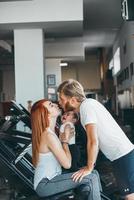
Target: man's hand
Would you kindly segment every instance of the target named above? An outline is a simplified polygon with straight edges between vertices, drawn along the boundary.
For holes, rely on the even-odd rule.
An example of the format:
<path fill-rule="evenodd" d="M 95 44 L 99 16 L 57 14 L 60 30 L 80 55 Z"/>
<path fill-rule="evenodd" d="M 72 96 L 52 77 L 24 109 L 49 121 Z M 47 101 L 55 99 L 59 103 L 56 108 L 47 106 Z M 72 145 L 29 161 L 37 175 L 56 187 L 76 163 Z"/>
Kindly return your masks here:
<path fill-rule="evenodd" d="M 90 174 L 91 174 L 92 170 L 90 169 L 86 166 L 82 168 L 76 172 L 72 175 L 73 181 L 77 182 L 78 180 L 80 183 L 83 178 L 84 177 Z"/>

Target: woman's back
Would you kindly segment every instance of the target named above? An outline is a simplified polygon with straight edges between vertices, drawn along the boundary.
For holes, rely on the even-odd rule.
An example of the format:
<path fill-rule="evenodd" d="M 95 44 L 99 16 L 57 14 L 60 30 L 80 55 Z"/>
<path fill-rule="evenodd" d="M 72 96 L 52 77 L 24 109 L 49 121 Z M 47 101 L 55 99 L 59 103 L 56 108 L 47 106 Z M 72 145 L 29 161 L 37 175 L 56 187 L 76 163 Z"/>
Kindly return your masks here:
<path fill-rule="evenodd" d="M 35 170 L 34 183 L 34 188 L 35 190 L 38 184 L 42 179 L 43 178 L 48 178 L 50 180 L 57 175 L 61 174 L 62 170 L 61 171 L 61 166 L 52 152 L 47 152 L 49 153 L 39 153 L 39 160 L 37 166 Z"/>

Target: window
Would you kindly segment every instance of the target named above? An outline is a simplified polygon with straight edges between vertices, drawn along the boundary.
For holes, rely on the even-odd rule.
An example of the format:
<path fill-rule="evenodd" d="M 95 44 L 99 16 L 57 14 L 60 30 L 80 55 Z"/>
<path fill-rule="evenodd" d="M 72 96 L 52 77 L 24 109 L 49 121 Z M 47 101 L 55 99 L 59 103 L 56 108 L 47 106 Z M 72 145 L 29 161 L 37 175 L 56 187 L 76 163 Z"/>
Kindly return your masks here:
<path fill-rule="evenodd" d="M 120 48 L 118 48 L 115 53 L 114 56 L 114 62 L 113 75 L 115 75 L 119 72 L 121 67 L 120 66 Z"/>

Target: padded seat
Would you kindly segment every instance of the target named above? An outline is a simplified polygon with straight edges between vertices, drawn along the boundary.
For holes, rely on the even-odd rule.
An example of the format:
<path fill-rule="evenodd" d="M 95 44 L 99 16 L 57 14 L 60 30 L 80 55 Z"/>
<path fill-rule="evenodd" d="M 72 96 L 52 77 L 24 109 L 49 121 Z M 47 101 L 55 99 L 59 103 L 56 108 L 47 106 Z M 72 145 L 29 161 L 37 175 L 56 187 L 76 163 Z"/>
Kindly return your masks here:
<path fill-rule="evenodd" d="M 68 191 L 60 193 L 57 194 L 52 196 L 48 197 L 39 198 L 39 200 L 63 200 L 67 199 L 65 200 L 69 199 L 73 199 L 75 194 L 73 190 L 68 190 Z"/>

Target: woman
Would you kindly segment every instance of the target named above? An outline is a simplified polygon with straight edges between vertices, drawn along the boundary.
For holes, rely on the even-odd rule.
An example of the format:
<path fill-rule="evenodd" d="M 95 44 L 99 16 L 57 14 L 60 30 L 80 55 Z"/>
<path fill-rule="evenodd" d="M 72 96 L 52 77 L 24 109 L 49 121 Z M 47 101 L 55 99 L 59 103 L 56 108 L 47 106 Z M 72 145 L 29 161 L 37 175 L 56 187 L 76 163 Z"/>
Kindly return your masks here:
<path fill-rule="evenodd" d="M 44 99 L 40 100 L 33 105 L 31 111 L 32 138 L 32 149 L 33 165 L 35 166 L 34 187 L 35 190 L 39 196 L 44 197 L 49 196 L 72 189 L 84 184 L 92 186 L 91 182 L 96 185 L 93 188 L 94 196 L 95 197 L 91 199 L 97 200 L 101 199 L 99 191 L 100 190 L 99 185 L 98 178 L 96 174 L 92 173 L 84 178 L 81 182 L 75 182 L 73 179 L 73 173 L 62 174 L 62 170 L 61 167 L 68 169 L 71 167 L 71 156 L 68 145 L 71 136 L 71 129 L 68 127 L 65 128 L 65 133 L 61 137 L 61 142 L 55 133 L 56 118 L 60 115 L 60 110 L 57 105 L 48 100 Z M 93 193 L 90 192 L 88 196 L 89 196 Z"/>

